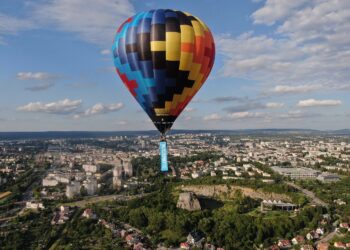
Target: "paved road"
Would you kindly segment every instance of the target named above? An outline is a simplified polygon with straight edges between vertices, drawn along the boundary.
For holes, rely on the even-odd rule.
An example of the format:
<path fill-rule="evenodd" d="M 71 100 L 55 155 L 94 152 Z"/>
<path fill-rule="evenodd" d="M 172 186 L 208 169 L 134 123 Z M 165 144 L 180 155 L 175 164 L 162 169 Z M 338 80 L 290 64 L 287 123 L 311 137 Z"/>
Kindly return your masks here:
<path fill-rule="evenodd" d="M 316 197 L 316 195 L 311 191 L 303 188 L 299 186 L 294 183 L 290 182 L 285 182 L 289 185 L 297 189 L 303 193 L 312 200 L 312 203 L 322 206 L 327 207 L 328 205 L 327 203 Z"/>
<path fill-rule="evenodd" d="M 314 243 L 315 246 L 317 246 L 317 244 L 325 242 L 328 242 L 332 240 L 334 236 L 335 237 L 337 234 L 337 233 L 335 230 L 331 232 L 319 240 Z"/>

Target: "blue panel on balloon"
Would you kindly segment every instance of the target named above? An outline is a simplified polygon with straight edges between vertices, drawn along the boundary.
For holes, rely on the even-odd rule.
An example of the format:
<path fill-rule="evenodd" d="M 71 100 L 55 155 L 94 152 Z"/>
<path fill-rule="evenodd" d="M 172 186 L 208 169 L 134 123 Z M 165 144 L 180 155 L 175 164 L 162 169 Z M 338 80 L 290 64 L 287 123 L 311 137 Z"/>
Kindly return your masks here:
<path fill-rule="evenodd" d="M 160 149 L 161 165 L 161 170 L 162 172 L 166 172 L 168 171 L 168 167 L 167 150 L 167 146 L 166 142 L 162 141 L 160 143 Z"/>

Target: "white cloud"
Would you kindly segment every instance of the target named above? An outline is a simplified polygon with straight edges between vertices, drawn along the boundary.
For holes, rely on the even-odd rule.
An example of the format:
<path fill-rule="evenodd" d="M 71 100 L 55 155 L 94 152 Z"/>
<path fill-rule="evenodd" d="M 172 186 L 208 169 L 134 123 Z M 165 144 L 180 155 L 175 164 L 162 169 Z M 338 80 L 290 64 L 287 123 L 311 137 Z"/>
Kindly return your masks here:
<path fill-rule="evenodd" d="M 34 11 L 38 22 L 56 26 L 59 30 L 76 33 L 84 40 L 90 42 L 102 45 L 110 44 L 113 40 L 117 28 L 123 21 L 134 14 L 134 8 L 129 0 L 77 0 L 53 0 L 41 4 L 37 4 Z"/>
<path fill-rule="evenodd" d="M 44 72 L 18 72 L 16 76 L 18 80 L 47 80 L 55 77 L 54 75 Z"/>
<path fill-rule="evenodd" d="M 270 108 L 275 109 L 276 108 L 280 108 L 284 107 L 284 104 L 282 103 L 270 102 L 266 104 L 266 108 Z"/>
<path fill-rule="evenodd" d="M 14 35 L 21 31 L 33 28 L 34 27 L 33 23 L 29 20 L 26 20 L 11 16 L 6 15 L 2 13 L 0 13 L 0 45 L 3 40 L 2 36 L 7 35 Z"/>
<path fill-rule="evenodd" d="M 111 50 L 107 49 L 103 49 L 105 50 L 101 50 L 100 53 L 102 55 L 110 55 L 112 53 Z"/>
<path fill-rule="evenodd" d="M 232 113 L 228 115 L 228 118 L 233 119 L 240 119 L 255 118 L 259 118 L 263 116 L 263 114 L 261 113 L 242 112 L 234 112 L 236 113 Z"/>
<path fill-rule="evenodd" d="M 210 121 L 221 120 L 222 118 L 222 116 L 218 115 L 220 114 L 214 113 L 209 115 L 208 115 L 203 118 L 204 121 Z"/>
<path fill-rule="evenodd" d="M 197 110 L 194 108 L 190 107 L 186 107 L 184 110 L 184 112 L 189 112 L 187 113 L 191 112 L 195 112 Z"/>
<path fill-rule="evenodd" d="M 124 103 L 106 104 L 98 103 L 96 104 L 90 108 L 79 114 L 77 114 L 73 117 L 77 119 L 83 117 L 88 117 L 96 115 L 104 114 L 112 112 L 115 112 L 123 108 L 124 107 Z"/>
<path fill-rule="evenodd" d="M 309 107 L 326 106 L 337 106 L 342 104 L 343 103 L 339 100 L 322 100 L 309 99 L 305 100 L 302 100 L 298 102 L 297 106 L 300 107 Z"/>
<path fill-rule="evenodd" d="M 70 114 L 75 112 L 80 108 L 82 104 L 82 100 L 75 100 L 65 99 L 55 102 L 47 103 L 37 102 L 33 102 L 26 104 L 28 105 L 21 106 L 17 108 L 18 111 L 29 112 L 39 112 L 43 113 L 60 114 Z"/>
<path fill-rule="evenodd" d="M 299 85 L 295 86 L 283 85 L 277 85 L 272 89 L 268 92 L 283 94 L 298 93 L 303 93 L 310 92 L 322 89 L 322 86 L 320 85 Z"/>
<path fill-rule="evenodd" d="M 314 0 L 310 1 L 302 0 L 267 0 L 264 6 L 256 11 L 252 16 L 254 23 L 269 24 L 276 23 L 266 35 L 256 35 L 252 32 L 242 34 L 236 37 L 228 35 L 217 36 L 218 52 L 225 57 L 224 65 L 221 74 L 226 77 L 235 77 L 251 79 L 263 84 L 268 88 L 277 87 L 275 93 L 287 92 L 292 93 L 299 93 L 331 89 L 331 90 L 350 89 L 350 84 L 348 80 L 350 76 L 350 1 L 328 0 Z M 290 89 L 279 86 L 290 86 Z"/>
<path fill-rule="evenodd" d="M 259 24 L 264 24 L 271 25 L 278 21 L 287 17 L 291 14 L 291 10 L 293 10 L 299 7 L 307 2 L 309 0 L 267 0 L 264 6 L 252 14 L 252 17 L 254 21 L 254 23 Z"/>

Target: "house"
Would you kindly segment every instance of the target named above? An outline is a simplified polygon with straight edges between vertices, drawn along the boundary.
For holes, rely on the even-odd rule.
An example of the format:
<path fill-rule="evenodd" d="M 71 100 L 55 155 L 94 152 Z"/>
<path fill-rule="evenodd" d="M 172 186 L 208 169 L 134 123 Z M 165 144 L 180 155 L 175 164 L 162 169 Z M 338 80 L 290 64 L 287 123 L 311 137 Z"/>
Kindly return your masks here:
<path fill-rule="evenodd" d="M 315 231 L 313 231 L 309 232 L 306 236 L 307 240 L 316 240 L 320 238 L 319 234 Z"/>
<path fill-rule="evenodd" d="M 55 225 L 59 223 L 58 222 L 60 218 L 60 216 L 58 212 L 54 212 L 54 215 L 51 221 L 51 225 Z"/>
<path fill-rule="evenodd" d="M 130 234 L 125 237 L 125 239 L 128 245 L 133 246 L 131 245 L 136 245 L 140 243 L 141 243 L 141 238 L 138 234 L 134 233 L 135 234 Z"/>
<path fill-rule="evenodd" d="M 69 213 L 70 211 L 70 207 L 69 206 L 65 206 L 61 205 L 60 208 L 61 213 Z"/>
<path fill-rule="evenodd" d="M 204 245 L 204 250 L 215 250 L 216 248 L 214 245 L 207 243 Z"/>
<path fill-rule="evenodd" d="M 304 236 L 299 235 L 295 237 L 292 239 L 293 246 L 294 245 L 300 245 L 305 243 L 305 239 Z"/>
<path fill-rule="evenodd" d="M 121 237 L 124 238 L 127 236 L 127 231 L 124 229 L 122 229 L 120 233 Z"/>
<path fill-rule="evenodd" d="M 269 250 L 280 250 L 279 246 L 276 244 L 275 244 L 271 246 L 270 245 Z"/>
<path fill-rule="evenodd" d="M 205 239 L 203 233 L 202 233 L 198 231 L 194 231 L 190 233 L 189 233 L 187 237 L 187 242 L 191 245 L 198 246 L 196 247 L 201 247 L 203 242 L 204 242 Z"/>
<path fill-rule="evenodd" d="M 139 242 L 140 243 L 134 244 L 133 250 L 145 250 L 144 245 L 143 247 L 143 243 Z"/>
<path fill-rule="evenodd" d="M 341 242 L 335 242 L 334 245 L 334 247 L 342 249 L 346 249 L 347 248 L 345 243 Z"/>
<path fill-rule="evenodd" d="M 43 203 L 30 202 L 26 202 L 26 208 L 29 209 L 37 209 L 35 210 L 43 209 L 45 208 L 43 204 Z"/>
<path fill-rule="evenodd" d="M 277 244 L 280 249 L 288 249 L 292 247 L 291 244 L 291 242 L 290 241 L 286 239 L 281 239 L 283 240 L 279 240 L 278 243 L 279 244 Z"/>
<path fill-rule="evenodd" d="M 349 229 L 350 227 L 348 223 L 340 223 L 339 227 L 342 228 L 344 228 Z"/>
<path fill-rule="evenodd" d="M 304 245 L 299 249 L 302 250 L 314 250 L 314 247 L 311 245 Z"/>
<path fill-rule="evenodd" d="M 190 247 L 189 243 L 185 242 L 181 242 L 183 243 L 180 243 L 180 249 L 184 249 L 189 250 L 190 248 Z"/>
<path fill-rule="evenodd" d="M 96 214 L 94 214 L 91 208 L 86 208 L 88 209 L 85 209 L 82 215 L 82 217 L 84 217 L 90 219 L 95 219 L 97 218 Z"/>
<path fill-rule="evenodd" d="M 330 244 L 325 242 L 323 243 L 319 243 L 317 246 L 317 250 L 328 250 L 330 245 Z"/>
<path fill-rule="evenodd" d="M 324 235 L 324 231 L 325 233 L 324 229 L 319 227 L 319 228 L 316 229 L 316 232 L 319 236 Z"/>
<path fill-rule="evenodd" d="M 128 234 L 125 238 L 126 241 L 128 245 L 132 245 L 133 244 L 132 240 L 133 242 L 133 236 L 130 234 Z"/>
<path fill-rule="evenodd" d="M 72 212 L 68 206 L 61 206 L 59 211 L 54 212 L 54 215 L 51 221 L 51 225 L 62 224 L 69 220 L 70 214 Z"/>

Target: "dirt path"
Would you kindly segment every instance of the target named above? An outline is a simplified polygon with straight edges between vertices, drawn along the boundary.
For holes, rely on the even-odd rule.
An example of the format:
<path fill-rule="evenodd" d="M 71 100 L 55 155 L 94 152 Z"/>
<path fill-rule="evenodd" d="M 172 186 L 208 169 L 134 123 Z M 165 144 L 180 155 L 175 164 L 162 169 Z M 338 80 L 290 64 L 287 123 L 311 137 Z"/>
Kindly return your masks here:
<path fill-rule="evenodd" d="M 110 195 L 100 196 L 88 197 L 83 200 L 67 203 L 61 204 L 59 205 L 71 206 L 84 207 L 91 204 L 107 201 L 119 200 L 120 201 L 126 201 L 138 198 L 141 198 L 151 193 L 144 193 L 146 194 L 141 194 L 129 196 L 125 195 Z"/>
<path fill-rule="evenodd" d="M 316 197 L 316 195 L 311 191 L 303 188 L 291 182 L 286 182 L 289 186 L 293 186 L 292 187 L 297 189 L 303 193 L 312 200 L 312 204 L 313 202 L 314 204 L 326 207 L 328 207 L 328 204 L 320 199 Z"/>

